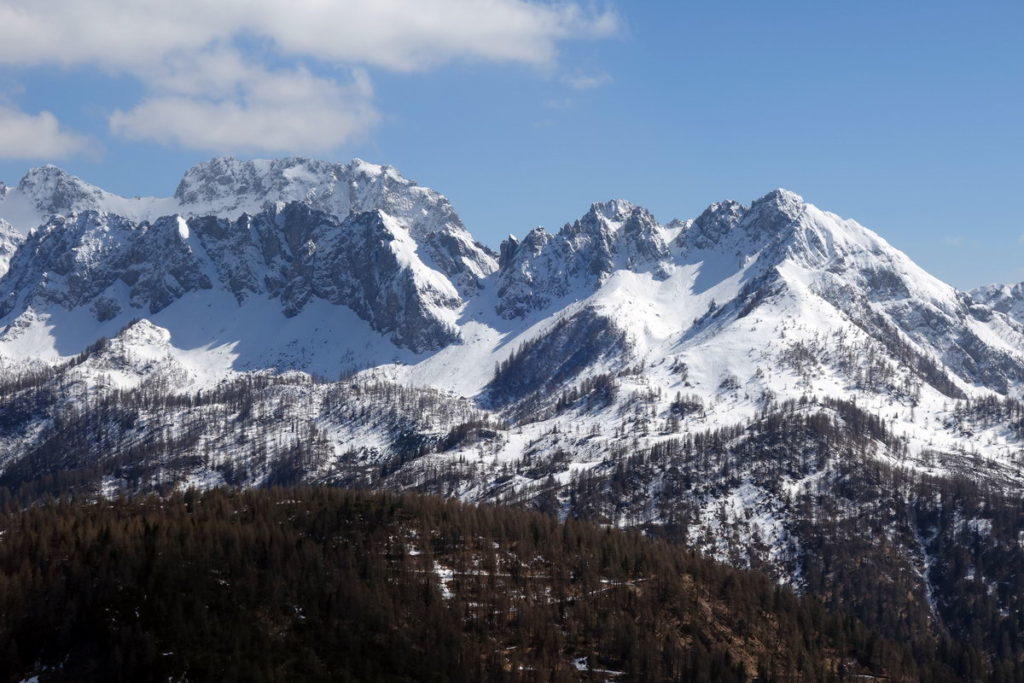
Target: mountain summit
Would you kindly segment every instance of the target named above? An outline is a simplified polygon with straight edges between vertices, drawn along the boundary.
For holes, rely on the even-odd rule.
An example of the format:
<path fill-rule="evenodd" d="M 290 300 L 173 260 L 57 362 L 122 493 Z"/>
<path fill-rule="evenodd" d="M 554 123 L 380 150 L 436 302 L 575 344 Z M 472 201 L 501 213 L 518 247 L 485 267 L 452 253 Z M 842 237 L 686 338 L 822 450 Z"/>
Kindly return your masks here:
<path fill-rule="evenodd" d="M 223 156 L 187 170 L 172 198 L 126 199 L 101 190 L 51 165 L 33 170 L 0 197 L 0 217 L 30 235 L 25 239 L 3 224 L 1 250 L 12 271 L 0 284 L 1 354 L 18 361 L 63 358 L 139 316 L 169 325 L 172 339 L 187 338 L 207 344 L 232 339 L 274 309 L 295 328 L 268 345 L 241 338 L 233 347 L 245 350 L 223 369 L 304 369 L 328 376 L 378 366 L 418 383 L 451 389 L 469 396 L 488 393 L 490 366 L 556 328 L 567 330 L 582 316 L 625 336 L 614 353 L 591 349 L 566 377 L 583 377 L 600 370 L 595 357 L 612 364 L 685 362 L 707 375 L 702 391 L 711 397 L 724 378 L 735 376 L 756 394 L 781 390 L 762 376 L 772 354 L 789 358 L 788 348 L 815 343 L 822 371 L 799 386 L 822 393 L 858 384 L 851 366 L 830 361 L 836 353 L 821 337 L 841 333 L 842 344 L 867 344 L 890 362 L 902 385 L 926 384 L 947 398 L 977 391 L 1016 396 L 1024 382 L 1020 351 L 1023 328 L 1003 295 L 959 292 L 932 277 L 870 230 L 814 207 L 792 192 L 778 188 L 746 206 L 733 201 L 715 203 L 693 220 L 661 225 L 649 211 L 621 199 L 599 203 L 554 234 L 539 228 L 503 243 L 499 260 L 474 240 L 444 195 L 410 181 L 393 168 L 356 160 L 342 164 L 299 158 L 243 161 Z M 442 370 L 450 357 L 463 353 L 485 364 L 453 379 Z M 761 363 L 719 362 L 717 350 L 725 344 L 754 351 Z M 330 348 L 311 355 L 305 337 L 310 325 L 333 338 Z M 215 334 L 193 309 L 199 299 L 220 323 Z M 31 329 L 49 329 L 29 351 L 17 342 Z M 306 321 L 317 302 L 336 307 L 337 315 Z M 353 315 L 361 322 L 343 334 L 334 321 Z"/>

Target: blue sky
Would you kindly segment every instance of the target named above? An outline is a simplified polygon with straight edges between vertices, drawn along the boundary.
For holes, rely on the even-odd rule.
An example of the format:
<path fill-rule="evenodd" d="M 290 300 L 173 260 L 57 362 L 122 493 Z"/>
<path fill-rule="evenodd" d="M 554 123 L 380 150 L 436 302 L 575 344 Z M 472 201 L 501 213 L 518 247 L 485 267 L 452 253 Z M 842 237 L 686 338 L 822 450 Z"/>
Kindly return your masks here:
<path fill-rule="evenodd" d="M 641 2 L 548 4 L 524 0 L 390 0 L 377 3 L 277 3 L 261 0 L 209 17 L 208 3 L 189 0 L 173 11 L 126 0 L 96 0 L 83 15 L 73 0 L 40 0 L 37 6 L 0 0 L 0 178 L 15 183 L 28 167 L 51 161 L 102 187 L 126 195 L 169 194 L 188 166 L 217 154 L 277 156 L 292 152 L 342 161 L 355 156 L 394 167 L 449 196 L 476 237 L 492 245 L 541 223 L 552 230 L 582 214 L 592 202 L 620 196 L 650 208 L 661 221 L 695 216 L 710 202 L 730 197 L 746 202 L 780 185 L 821 206 L 876 230 L 937 276 L 963 288 L 989 282 L 1024 280 L 1024 222 L 1019 205 L 1024 187 L 1024 40 L 1024 3 L 1017 2 Z"/>

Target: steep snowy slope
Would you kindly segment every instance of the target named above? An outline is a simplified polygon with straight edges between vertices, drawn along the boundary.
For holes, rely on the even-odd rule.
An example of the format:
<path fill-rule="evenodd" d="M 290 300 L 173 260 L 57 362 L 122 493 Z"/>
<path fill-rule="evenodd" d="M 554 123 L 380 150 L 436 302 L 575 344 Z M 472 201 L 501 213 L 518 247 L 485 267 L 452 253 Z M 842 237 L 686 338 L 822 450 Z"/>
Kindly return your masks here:
<path fill-rule="evenodd" d="M 10 260 L 17 248 L 24 240 L 23 235 L 7 222 L 0 218 L 0 278 L 5 274 L 9 266 Z"/>

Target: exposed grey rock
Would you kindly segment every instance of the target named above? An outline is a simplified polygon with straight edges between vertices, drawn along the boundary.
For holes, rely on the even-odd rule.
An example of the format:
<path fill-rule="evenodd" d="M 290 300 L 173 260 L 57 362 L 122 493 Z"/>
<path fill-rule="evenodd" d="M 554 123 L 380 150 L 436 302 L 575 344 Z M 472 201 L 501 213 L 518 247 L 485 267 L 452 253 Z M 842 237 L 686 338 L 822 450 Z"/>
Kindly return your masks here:
<path fill-rule="evenodd" d="M 639 271 L 649 269 L 661 274 L 663 261 L 669 254 L 663 231 L 648 211 L 620 199 L 593 205 L 583 217 L 571 224 L 567 224 L 555 235 L 547 234 L 543 228 L 535 228 L 520 242 L 506 240 L 502 247 L 501 267 L 498 275 L 499 313 L 506 318 L 518 318 L 572 295 L 582 298 L 594 291 L 614 270 L 622 268 Z"/>
<path fill-rule="evenodd" d="M 216 218 L 184 219 L 174 216 L 137 224 L 117 216 L 87 212 L 66 218 L 56 217 L 28 237 L 9 278 L 0 283 L 1 316 L 15 315 L 30 306 L 56 305 L 68 309 L 91 305 L 98 320 L 109 319 L 116 306 L 99 299 L 116 282 L 128 287 L 130 305 L 143 313 L 157 313 L 190 292 L 223 287 L 241 303 L 253 295 L 267 295 L 279 300 L 285 315 L 295 315 L 314 297 L 347 306 L 399 345 L 420 352 L 455 341 L 459 334 L 440 312 L 457 308 L 462 303 L 455 288 L 435 285 L 448 282 L 442 277 L 424 277 L 426 266 L 414 258 L 415 246 L 404 230 L 379 211 L 352 214 L 343 220 L 302 203 L 291 203 L 232 221 Z"/>

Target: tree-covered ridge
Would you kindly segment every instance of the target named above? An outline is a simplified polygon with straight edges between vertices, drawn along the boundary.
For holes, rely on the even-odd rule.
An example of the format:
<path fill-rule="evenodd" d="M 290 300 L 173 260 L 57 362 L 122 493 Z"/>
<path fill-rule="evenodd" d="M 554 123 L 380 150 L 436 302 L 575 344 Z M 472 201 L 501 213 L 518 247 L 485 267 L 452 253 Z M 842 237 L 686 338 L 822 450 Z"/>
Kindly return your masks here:
<path fill-rule="evenodd" d="M 763 571 L 824 602 L 828 609 L 860 619 L 869 629 L 944 662 L 962 678 L 1024 681 L 1024 543 L 1024 508 L 1009 482 L 1010 464 L 936 452 L 921 457 L 947 474 L 930 478 L 915 469 L 904 438 L 883 419 L 845 400 L 768 401 L 753 421 L 699 432 L 651 417 L 652 393 L 632 392 L 628 405 L 634 419 L 591 466 L 566 469 L 593 438 L 589 430 L 569 427 L 547 433 L 518 459 L 495 455 L 522 425 L 493 422 L 483 410 L 434 390 L 363 381 L 319 383 L 298 374 L 244 376 L 208 391 L 178 396 L 159 383 L 83 401 L 68 401 L 48 370 L 0 382 L 0 439 L 28 431 L 38 443 L 25 458 L 9 463 L 0 477 L 0 505 L 23 508 L 52 495 L 111 496 L 115 490 L 167 493 L 190 485 L 274 486 L 313 483 L 354 488 L 407 490 L 536 508 L 550 514 L 640 530 L 675 541 L 734 566 Z M 1024 410 L 1017 400 L 982 400 L 958 402 L 951 412 L 957 430 L 977 434 L 992 422 L 1017 425 Z M 557 396 L 561 409 L 604 404 L 622 377 L 599 376 Z M 374 425 L 386 439 L 379 449 L 335 450 L 325 435 L 355 425 Z M 681 393 L 673 403 L 673 415 L 703 411 L 699 399 Z M 32 432 L 32 414 L 51 414 L 49 427 Z M 655 433 L 661 440 L 647 448 L 637 439 Z"/>
<path fill-rule="evenodd" d="M 599 680 L 844 680 L 861 673 L 903 679 L 953 680 L 955 673 L 847 619 L 831 615 L 816 601 L 799 598 L 761 574 L 727 568 L 672 545 L 635 534 L 517 509 L 467 505 L 431 497 L 308 488 L 237 492 L 223 490 L 114 501 L 59 501 L 5 514 L 0 520 L 0 653 L 4 680 L 16 681 L 37 674 L 41 681 L 124 680 L 594 681 Z"/>

